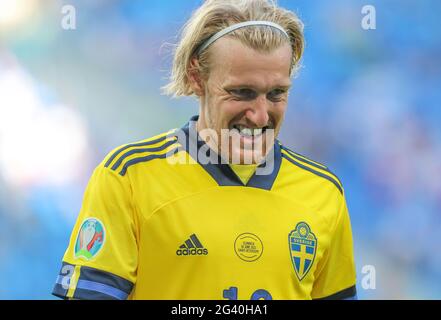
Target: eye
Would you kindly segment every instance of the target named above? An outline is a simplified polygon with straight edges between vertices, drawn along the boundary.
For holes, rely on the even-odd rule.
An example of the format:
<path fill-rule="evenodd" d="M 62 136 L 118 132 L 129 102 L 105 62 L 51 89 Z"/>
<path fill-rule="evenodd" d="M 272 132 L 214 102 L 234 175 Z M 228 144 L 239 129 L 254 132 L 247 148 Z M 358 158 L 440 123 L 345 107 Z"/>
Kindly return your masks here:
<path fill-rule="evenodd" d="M 228 92 L 236 98 L 240 100 L 245 100 L 247 101 L 255 99 L 257 97 L 257 93 L 253 90 L 248 88 L 241 88 L 239 89 L 232 89 L 228 91 Z"/>
<path fill-rule="evenodd" d="M 287 91 L 288 90 L 282 89 L 275 89 L 271 91 L 267 94 L 267 99 L 272 101 L 275 102 L 280 102 L 285 95 Z"/>

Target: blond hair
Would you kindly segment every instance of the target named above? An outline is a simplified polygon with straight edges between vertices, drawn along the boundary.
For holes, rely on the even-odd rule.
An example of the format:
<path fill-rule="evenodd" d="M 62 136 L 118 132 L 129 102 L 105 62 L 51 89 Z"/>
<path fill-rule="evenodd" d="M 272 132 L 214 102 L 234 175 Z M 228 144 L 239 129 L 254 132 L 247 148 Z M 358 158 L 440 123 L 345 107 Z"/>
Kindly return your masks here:
<path fill-rule="evenodd" d="M 191 60 L 196 54 L 198 48 L 209 38 L 216 33 L 231 25 L 242 22 L 254 20 L 261 20 L 273 22 L 284 28 L 288 35 L 289 39 L 280 31 L 270 27 L 254 26 L 238 29 L 228 34 L 228 36 L 237 39 L 247 46 L 260 52 L 268 53 L 289 41 L 292 49 L 291 76 L 298 70 L 304 47 L 303 24 L 295 13 L 279 7 L 271 0 L 206 0 L 202 6 L 197 9 L 183 27 L 180 41 L 175 49 L 172 70 L 169 83 L 162 88 L 164 93 L 175 97 L 182 96 L 188 96 L 194 94 L 189 81 L 189 73 Z M 198 55 L 198 70 L 203 79 L 209 75 L 209 67 L 210 47 Z"/>

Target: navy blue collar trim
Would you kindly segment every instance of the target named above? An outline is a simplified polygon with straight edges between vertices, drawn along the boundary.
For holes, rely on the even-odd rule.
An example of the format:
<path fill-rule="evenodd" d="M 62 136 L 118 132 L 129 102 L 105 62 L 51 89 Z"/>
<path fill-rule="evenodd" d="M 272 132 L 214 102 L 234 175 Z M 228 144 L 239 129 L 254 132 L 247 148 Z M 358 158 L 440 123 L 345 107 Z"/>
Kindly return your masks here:
<path fill-rule="evenodd" d="M 193 116 L 187 124 L 175 132 L 179 142 L 191 157 L 200 164 L 220 186 L 242 186 L 258 188 L 266 190 L 271 190 L 280 168 L 281 162 L 281 153 L 280 146 L 277 140 L 274 144 L 273 150 L 268 154 L 267 158 L 258 168 L 245 186 L 228 164 L 223 161 L 220 155 L 208 147 L 208 146 L 199 136 L 196 131 L 196 123 L 199 116 Z M 206 163 L 200 163 L 198 155 L 202 147 L 206 151 L 207 159 L 211 159 Z M 257 170 L 262 173 L 272 167 L 272 171 L 265 174 L 257 174 Z"/>

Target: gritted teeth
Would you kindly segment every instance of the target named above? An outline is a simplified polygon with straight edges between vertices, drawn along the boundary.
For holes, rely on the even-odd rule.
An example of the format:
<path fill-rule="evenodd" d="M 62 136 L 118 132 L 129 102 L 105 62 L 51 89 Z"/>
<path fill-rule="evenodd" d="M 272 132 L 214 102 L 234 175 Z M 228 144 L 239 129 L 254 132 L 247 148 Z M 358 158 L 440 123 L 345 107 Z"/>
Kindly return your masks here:
<path fill-rule="evenodd" d="M 258 136 L 265 132 L 265 130 L 269 127 L 267 126 L 266 126 L 262 128 L 250 128 L 246 126 L 240 125 L 233 125 L 233 129 L 234 129 L 238 130 L 241 135 L 248 136 Z"/>

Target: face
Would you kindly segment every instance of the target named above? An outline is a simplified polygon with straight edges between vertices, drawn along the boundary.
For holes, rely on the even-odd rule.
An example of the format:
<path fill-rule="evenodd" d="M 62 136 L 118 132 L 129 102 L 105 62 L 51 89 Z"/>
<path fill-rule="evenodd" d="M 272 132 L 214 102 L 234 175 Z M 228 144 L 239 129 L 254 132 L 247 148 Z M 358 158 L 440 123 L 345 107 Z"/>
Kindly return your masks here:
<path fill-rule="evenodd" d="M 197 127 L 200 134 L 214 150 L 219 152 L 232 163 L 238 163 L 247 164 L 260 162 L 271 149 L 281 127 L 287 106 L 288 90 L 290 86 L 291 47 L 286 44 L 268 53 L 260 53 L 242 44 L 237 40 L 226 37 L 215 42 L 211 47 L 210 70 L 208 77 L 196 91 L 200 98 L 200 114 Z"/>

